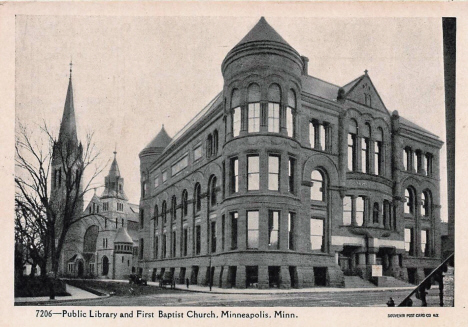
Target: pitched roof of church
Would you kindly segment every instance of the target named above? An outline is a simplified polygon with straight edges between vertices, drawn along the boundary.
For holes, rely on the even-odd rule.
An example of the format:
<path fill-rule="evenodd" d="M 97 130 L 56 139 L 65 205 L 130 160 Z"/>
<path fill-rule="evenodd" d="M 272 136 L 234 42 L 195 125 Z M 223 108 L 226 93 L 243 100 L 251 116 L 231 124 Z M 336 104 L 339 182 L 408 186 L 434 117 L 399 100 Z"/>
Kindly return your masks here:
<path fill-rule="evenodd" d="M 153 148 L 165 148 L 172 140 L 170 136 L 167 133 L 163 125 L 160 131 L 156 136 L 144 149 Z"/>
<path fill-rule="evenodd" d="M 78 143 L 76 124 L 73 96 L 72 78 L 70 74 L 69 82 L 63 114 L 61 123 L 60 128 L 58 141 L 61 142 L 71 141 L 77 143 Z"/>
<path fill-rule="evenodd" d="M 274 42 L 281 43 L 290 47 L 291 47 L 275 30 L 271 25 L 269 25 L 265 18 L 261 16 L 261 19 L 257 23 L 239 43 L 235 47 L 246 43 L 260 41 L 264 42 L 265 41 L 269 41 Z"/>

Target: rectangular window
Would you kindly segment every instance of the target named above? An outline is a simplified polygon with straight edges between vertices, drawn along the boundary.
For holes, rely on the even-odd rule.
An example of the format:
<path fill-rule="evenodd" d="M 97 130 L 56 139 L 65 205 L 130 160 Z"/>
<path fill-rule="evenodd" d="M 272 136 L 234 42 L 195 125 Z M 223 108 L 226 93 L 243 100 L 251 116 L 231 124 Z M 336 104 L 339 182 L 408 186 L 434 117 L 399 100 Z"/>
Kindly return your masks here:
<path fill-rule="evenodd" d="M 216 222 L 212 220 L 210 228 L 211 236 L 210 240 L 211 246 L 211 252 L 214 253 L 216 252 L 216 239 L 217 241 L 216 234 Z"/>
<path fill-rule="evenodd" d="M 426 154 L 426 174 L 429 176 L 433 175 L 432 174 L 432 155 L 430 154 Z"/>
<path fill-rule="evenodd" d="M 278 211 L 269 211 L 268 234 L 269 232 L 269 249 L 279 249 L 279 216 L 280 212 Z"/>
<path fill-rule="evenodd" d="M 224 251 L 225 245 L 225 215 L 222 215 L 222 219 L 221 224 L 222 224 L 221 229 L 221 235 L 221 251 Z"/>
<path fill-rule="evenodd" d="M 176 233 L 175 230 L 172 234 L 172 257 L 176 257 Z"/>
<path fill-rule="evenodd" d="M 158 177 L 155 177 L 154 182 L 154 186 L 156 189 L 159 185 L 159 176 L 157 176 Z"/>
<path fill-rule="evenodd" d="M 352 221 L 352 198 L 348 196 L 345 196 L 343 199 L 343 225 L 351 225 Z"/>
<path fill-rule="evenodd" d="M 164 183 L 167 179 L 167 171 L 164 171 L 162 174 L 162 180 Z"/>
<path fill-rule="evenodd" d="M 418 156 L 416 152 L 413 152 L 412 161 L 412 170 L 416 172 L 418 171 Z"/>
<path fill-rule="evenodd" d="M 144 228 L 144 209 L 141 209 L 140 212 L 140 228 Z"/>
<path fill-rule="evenodd" d="M 250 103 L 248 106 L 248 131 L 249 133 L 254 132 L 259 132 L 260 130 L 260 103 Z"/>
<path fill-rule="evenodd" d="M 236 212 L 232 212 L 231 214 L 230 212 L 231 222 L 231 248 L 232 250 L 237 249 L 238 227 L 238 213 Z"/>
<path fill-rule="evenodd" d="M 311 250 L 323 250 L 323 235 L 324 237 L 323 228 L 323 221 L 324 220 L 320 219 L 311 218 L 310 221 L 310 236 Z"/>
<path fill-rule="evenodd" d="M 250 190 L 259 190 L 259 158 L 258 154 L 253 156 L 249 156 L 247 157 L 248 165 L 248 185 L 247 189 Z"/>
<path fill-rule="evenodd" d="M 163 234 L 162 243 L 162 258 L 166 258 L 167 252 L 166 250 L 167 246 L 167 238 L 166 234 Z"/>
<path fill-rule="evenodd" d="M 413 245 L 413 229 L 409 228 L 405 228 L 404 241 L 405 239 L 405 248 L 406 252 L 410 255 L 413 255 L 414 248 Z"/>
<path fill-rule="evenodd" d="M 295 244 L 294 233 L 295 227 L 294 229 L 295 219 L 295 213 L 291 212 L 289 212 L 288 217 L 288 249 L 291 250 L 295 250 Z"/>
<path fill-rule="evenodd" d="M 268 189 L 271 190 L 275 191 L 279 191 L 279 178 L 280 174 L 279 173 L 280 169 L 279 164 L 279 159 L 281 159 L 277 156 L 271 155 L 268 158 Z"/>
<path fill-rule="evenodd" d="M 364 222 L 365 212 L 365 201 L 363 197 L 357 197 L 356 200 L 356 222 L 357 226 L 362 226 Z"/>
<path fill-rule="evenodd" d="M 268 103 L 268 132 L 272 132 L 279 133 L 279 104 L 277 103 Z"/>
<path fill-rule="evenodd" d="M 290 137 L 294 137 L 294 116 L 292 110 L 292 108 L 288 107 L 286 111 L 286 121 L 287 135 Z"/>
<path fill-rule="evenodd" d="M 323 123 L 323 125 L 319 125 L 320 139 L 320 145 L 322 150 L 324 151 L 326 150 L 327 138 L 326 140 L 327 135 L 326 131 L 326 127 Z"/>
<path fill-rule="evenodd" d="M 316 132 L 315 131 L 315 124 L 312 122 L 310 122 L 309 125 L 309 139 L 311 147 L 311 148 L 315 148 L 315 137 Z"/>
<path fill-rule="evenodd" d="M 382 143 L 378 141 L 377 140 L 374 144 L 374 164 L 375 174 L 378 175 L 382 175 L 381 159 Z"/>
<path fill-rule="evenodd" d="M 235 193 L 238 192 L 238 158 L 232 158 L 230 161 L 230 177 L 231 181 L 230 185 L 231 193 Z"/>
<path fill-rule="evenodd" d="M 159 239 L 157 235 L 154 240 L 154 254 L 153 254 L 155 259 L 158 259 L 159 242 Z"/>
<path fill-rule="evenodd" d="M 148 183 L 144 182 L 142 184 L 142 192 L 141 190 L 142 194 L 142 197 L 145 197 L 146 195 L 147 188 L 147 184 Z"/>
<path fill-rule="evenodd" d="M 258 249 L 259 238 L 259 212 L 257 211 L 248 211 L 247 214 L 247 248 L 252 249 Z"/>
<path fill-rule="evenodd" d="M 201 229 L 200 225 L 197 225 L 196 228 L 196 253 L 197 255 L 200 254 L 201 248 Z"/>
<path fill-rule="evenodd" d="M 421 251 L 424 256 L 429 256 L 428 235 L 428 231 L 426 230 L 421 230 Z"/>
<path fill-rule="evenodd" d="M 232 119 L 233 125 L 232 124 L 233 130 L 233 137 L 237 137 L 240 133 L 241 127 L 241 108 L 239 107 L 233 109 Z"/>
<path fill-rule="evenodd" d="M 183 230 L 183 256 L 187 256 L 188 242 L 188 230 L 189 229 L 185 228 Z"/>
<path fill-rule="evenodd" d="M 144 251 L 144 239 L 141 238 L 140 240 L 139 249 L 139 259 L 143 259 Z"/>
<path fill-rule="evenodd" d="M 176 175 L 178 173 L 182 170 L 186 168 L 188 165 L 188 154 L 185 154 L 185 155 L 174 164 L 173 164 L 171 168 L 172 170 L 172 176 Z"/>
<path fill-rule="evenodd" d="M 296 163 L 296 159 L 291 157 L 289 159 L 288 171 L 289 181 L 289 191 L 290 193 L 294 194 L 296 193 L 295 188 L 295 179 Z"/>
<path fill-rule="evenodd" d="M 356 139 L 355 135 L 350 133 L 349 135 L 348 133 L 348 169 L 349 171 L 353 171 L 355 166 L 356 166 L 355 163 L 355 139 Z"/>
<path fill-rule="evenodd" d="M 368 142 L 369 142 L 367 138 L 362 138 L 361 160 L 361 171 L 364 173 L 369 173 L 369 161 Z"/>
<path fill-rule="evenodd" d="M 194 148 L 194 161 L 196 161 L 202 157 L 203 155 L 202 151 L 202 147 L 201 144 L 199 145 Z"/>

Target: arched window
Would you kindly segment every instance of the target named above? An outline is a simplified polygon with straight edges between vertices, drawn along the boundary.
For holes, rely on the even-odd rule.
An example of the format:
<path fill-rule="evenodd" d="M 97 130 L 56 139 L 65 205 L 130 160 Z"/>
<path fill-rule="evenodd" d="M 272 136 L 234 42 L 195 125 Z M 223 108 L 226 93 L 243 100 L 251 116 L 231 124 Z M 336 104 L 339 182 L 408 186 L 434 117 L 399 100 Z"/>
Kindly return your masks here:
<path fill-rule="evenodd" d="M 83 252 L 87 252 L 92 253 L 96 252 L 96 246 L 99 230 L 98 226 L 94 225 L 88 228 L 85 233 L 84 237 L 83 248 Z"/>
<path fill-rule="evenodd" d="M 311 180 L 312 184 L 311 189 L 311 199 L 317 201 L 325 201 L 325 194 L 323 176 L 321 172 L 317 170 L 313 170 L 311 174 Z"/>
<path fill-rule="evenodd" d="M 209 192 L 210 196 L 210 204 L 212 207 L 217 205 L 217 179 L 214 175 L 211 180 Z"/>
<path fill-rule="evenodd" d="M 198 182 L 195 186 L 194 193 L 194 202 L 195 212 L 199 212 L 201 209 L 201 187 L 199 183 Z"/>
<path fill-rule="evenodd" d="M 404 207 L 404 213 L 409 214 L 414 214 L 415 200 L 415 195 L 413 189 L 409 188 L 408 187 L 405 191 L 405 199 L 406 201 Z"/>
<path fill-rule="evenodd" d="M 158 207 L 156 204 L 154 207 L 154 216 L 155 226 L 158 226 L 158 218 L 159 212 Z"/>
<path fill-rule="evenodd" d="M 429 190 L 425 190 L 422 194 L 421 203 L 421 216 L 424 218 L 429 218 L 431 215 L 431 194 Z"/>
<path fill-rule="evenodd" d="M 348 170 L 353 171 L 355 171 L 357 166 L 356 142 L 358 129 L 357 124 L 355 120 L 351 119 L 349 122 L 348 141 Z"/>
<path fill-rule="evenodd" d="M 162 220 L 164 224 L 167 222 L 167 205 L 166 201 L 163 201 L 162 206 L 162 211 L 161 216 L 162 214 Z"/>
<path fill-rule="evenodd" d="M 102 261 L 102 275 L 104 275 L 104 276 L 108 274 L 109 270 L 109 258 L 108 260 L 107 256 L 103 256 Z"/>
<path fill-rule="evenodd" d="M 206 156 L 209 157 L 212 155 L 213 147 L 213 139 L 212 134 L 209 134 L 207 138 L 207 145 Z"/>
<path fill-rule="evenodd" d="M 286 124 L 287 132 L 289 137 L 294 137 L 295 135 L 295 121 L 294 116 L 295 118 L 296 104 L 296 95 L 294 91 L 295 90 L 290 89 L 288 93 L 288 105 L 286 113 Z"/>
<path fill-rule="evenodd" d="M 271 84 L 268 90 L 268 131 L 271 132 L 279 133 L 280 129 L 280 112 L 281 94 L 281 90 L 278 84 Z"/>
<path fill-rule="evenodd" d="M 247 129 L 249 133 L 256 132 L 260 132 L 260 98 L 261 96 L 260 91 L 260 87 L 256 84 L 251 84 L 248 89 L 248 122 Z"/>
<path fill-rule="evenodd" d="M 364 126 L 362 133 L 361 155 L 361 171 L 364 173 L 370 173 L 369 157 L 370 151 L 370 142 L 369 144 L 370 137 L 370 126 L 367 122 Z"/>
<path fill-rule="evenodd" d="M 383 149 L 382 147 L 383 141 L 383 132 L 382 128 L 378 127 L 376 133 L 375 133 L 374 154 L 374 173 L 377 175 L 383 175 L 383 157 L 382 153 Z"/>
<path fill-rule="evenodd" d="M 187 216 L 188 210 L 188 194 L 187 190 L 184 190 L 182 193 L 182 216 L 185 217 Z"/>
<path fill-rule="evenodd" d="M 238 89 L 233 89 L 231 97 L 232 123 L 232 131 L 233 137 L 235 137 L 239 135 L 241 128 L 241 118 L 240 97 L 240 93 Z"/>
<path fill-rule="evenodd" d="M 177 217 L 176 212 L 177 214 L 177 203 L 176 196 L 173 196 L 171 202 L 171 213 L 172 221 L 175 221 Z"/>
<path fill-rule="evenodd" d="M 213 155 L 217 155 L 218 147 L 218 132 L 216 129 L 213 133 L 213 138 L 212 153 Z"/>
<path fill-rule="evenodd" d="M 373 208 L 373 222 L 374 224 L 378 224 L 379 222 L 379 216 L 380 208 L 379 203 L 375 202 Z"/>

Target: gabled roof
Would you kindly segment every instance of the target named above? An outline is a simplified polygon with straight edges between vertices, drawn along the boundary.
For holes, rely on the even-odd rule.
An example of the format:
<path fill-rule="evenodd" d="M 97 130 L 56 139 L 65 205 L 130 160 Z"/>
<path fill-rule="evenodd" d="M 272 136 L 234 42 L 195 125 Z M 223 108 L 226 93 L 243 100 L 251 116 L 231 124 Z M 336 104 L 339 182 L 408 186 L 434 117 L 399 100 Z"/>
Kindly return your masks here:
<path fill-rule="evenodd" d="M 291 47 L 274 29 L 274 28 L 270 26 L 263 16 L 259 21 L 248 33 L 235 47 L 239 46 L 246 43 L 260 41 L 269 41 L 274 42 L 281 43 L 290 47 Z"/>
<path fill-rule="evenodd" d="M 315 77 L 306 75 L 302 75 L 302 91 L 306 92 L 328 100 L 335 101 L 337 98 L 339 86 L 324 81 Z"/>
<path fill-rule="evenodd" d="M 344 96 L 345 96 L 362 80 L 365 75 L 362 75 L 347 84 L 341 88 L 344 90 Z"/>

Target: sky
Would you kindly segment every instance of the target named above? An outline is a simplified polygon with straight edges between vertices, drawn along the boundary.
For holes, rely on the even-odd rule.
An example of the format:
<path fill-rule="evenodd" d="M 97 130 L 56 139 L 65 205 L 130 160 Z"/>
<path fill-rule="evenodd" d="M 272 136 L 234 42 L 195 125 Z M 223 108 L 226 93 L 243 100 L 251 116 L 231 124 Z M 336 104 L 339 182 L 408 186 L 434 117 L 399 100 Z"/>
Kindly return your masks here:
<path fill-rule="evenodd" d="M 121 173 L 125 180 L 125 191 L 132 203 L 139 203 L 139 153 L 159 131 L 163 123 L 169 135 L 173 136 L 213 98 L 223 89 L 221 64 L 228 51 L 238 43 L 261 17 L 130 17 L 78 16 L 18 16 L 16 18 L 16 120 L 35 129 L 43 119 L 58 134 L 69 78 L 69 62 L 73 59 L 73 82 L 75 111 L 80 139 L 84 140 L 87 132 L 94 131 L 94 140 L 101 153 L 101 161 L 110 165 L 115 148 Z M 443 72 L 442 25 L 440 18 L 326 18 L 266 17 L 266 21 L 292 46 L 301 54 L 309 58 L 309 74 L 340 86 L 344 85 L 361 75 L 366 68 L 388 111 L 398 110 L 399 114 L 437 135 L 445 142 L 445 118 Z M 441 191 L 442 219 L 447 220 L 445 144 L 441 151 Z M 102 192 L 107 169 L 95 182 L 98 195 Z"/>

